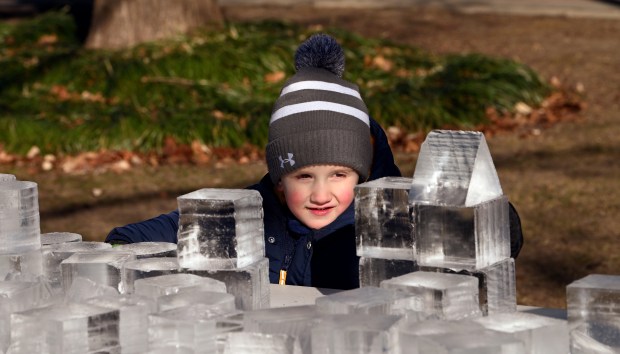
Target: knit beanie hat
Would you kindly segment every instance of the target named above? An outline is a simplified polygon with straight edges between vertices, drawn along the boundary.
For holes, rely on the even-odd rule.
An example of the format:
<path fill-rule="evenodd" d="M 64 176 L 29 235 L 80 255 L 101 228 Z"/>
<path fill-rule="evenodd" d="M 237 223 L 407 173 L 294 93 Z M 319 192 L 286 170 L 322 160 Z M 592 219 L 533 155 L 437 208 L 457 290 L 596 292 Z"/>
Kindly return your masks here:
<path fill-rule="evenodd" d="M 269 128 L 269 139 L 266 148 L 266 157 L 269 173 L 274 184 L 284 175 L 303 167 L 322 164 L 347 166 L 359 173 L 361 183 L 368 178 L 372 161 L 372 152 L 368 110 L 360 95 L 357 85 L 342 79 L 345 61 L 343 50 L 333 37 L 323 34 L 315 34 L 300 45 L 295 54 L 295 65 L 296 73 L 285 84 L 273 108 Z"/>

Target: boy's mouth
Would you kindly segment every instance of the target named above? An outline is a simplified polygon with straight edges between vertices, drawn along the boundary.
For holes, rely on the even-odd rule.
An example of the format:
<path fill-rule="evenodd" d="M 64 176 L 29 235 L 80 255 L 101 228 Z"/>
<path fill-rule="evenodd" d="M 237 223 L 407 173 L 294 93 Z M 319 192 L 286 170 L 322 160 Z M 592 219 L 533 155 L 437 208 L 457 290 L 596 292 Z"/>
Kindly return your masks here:
<path fill-rule="evenodd" d="M 311 213 L 318 216 L 322 216 L 327 214 L 334 208 L 332 207 L 326 207 L 322 208 L 307 208 Z"/>

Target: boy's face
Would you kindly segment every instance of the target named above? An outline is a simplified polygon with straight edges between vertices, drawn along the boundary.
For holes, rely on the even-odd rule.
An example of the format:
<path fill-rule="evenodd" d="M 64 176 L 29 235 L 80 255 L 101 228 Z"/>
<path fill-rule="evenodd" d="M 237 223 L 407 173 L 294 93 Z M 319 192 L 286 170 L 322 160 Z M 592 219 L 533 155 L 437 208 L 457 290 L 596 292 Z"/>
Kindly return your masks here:
<path fill-rule="evenodd" d="M 278 190 L 283 192 L 288 208 L 303 224 L 312 229 L 319 229 L 328 225 L 347 209 L 354 199 L 354 190 L 359 178 L 358 173 L 348 167 L 332 165 L 314 165 L 302 168 L 283 176 L 277 186 Z"/>

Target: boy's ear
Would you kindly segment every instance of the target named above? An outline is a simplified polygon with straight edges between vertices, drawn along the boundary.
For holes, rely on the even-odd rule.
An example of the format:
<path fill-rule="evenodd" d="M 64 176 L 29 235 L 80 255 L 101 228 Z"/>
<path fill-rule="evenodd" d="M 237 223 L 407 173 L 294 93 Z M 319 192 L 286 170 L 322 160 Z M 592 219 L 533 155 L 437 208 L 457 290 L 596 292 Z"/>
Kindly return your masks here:
<path fill-rule="evenodd" d="M 281 180 L 280 180 L 276 183 L 275 187 L 276 191 L 280 192 L 284 192 L 282 191 L 284 190 L 283 185 Z"/>

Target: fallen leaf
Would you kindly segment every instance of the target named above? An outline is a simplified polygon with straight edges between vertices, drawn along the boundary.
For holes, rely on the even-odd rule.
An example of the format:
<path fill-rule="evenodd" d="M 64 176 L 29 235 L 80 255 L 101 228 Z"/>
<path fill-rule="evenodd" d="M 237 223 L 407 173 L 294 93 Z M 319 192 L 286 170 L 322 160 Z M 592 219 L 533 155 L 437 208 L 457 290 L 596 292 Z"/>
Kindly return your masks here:
<path fill-rule="evenodd" d="M 264 75 L 264 81 L 267 83 L 275 83 L 283 80 L 286 76 L 286 74 L 282 71 L 279 71 L 270 73 Z"/>

